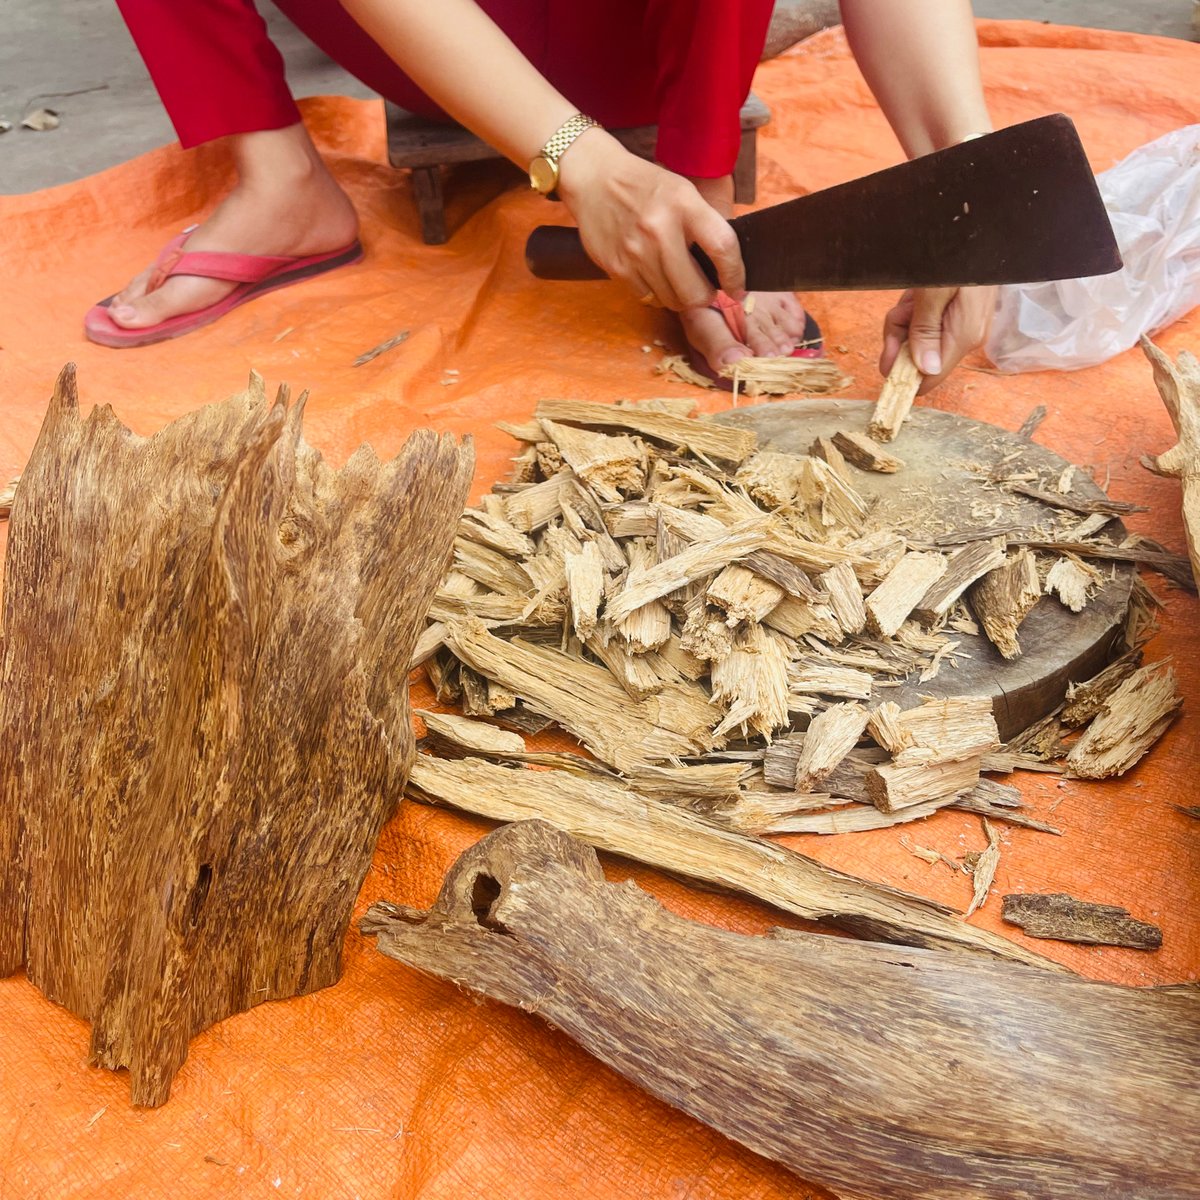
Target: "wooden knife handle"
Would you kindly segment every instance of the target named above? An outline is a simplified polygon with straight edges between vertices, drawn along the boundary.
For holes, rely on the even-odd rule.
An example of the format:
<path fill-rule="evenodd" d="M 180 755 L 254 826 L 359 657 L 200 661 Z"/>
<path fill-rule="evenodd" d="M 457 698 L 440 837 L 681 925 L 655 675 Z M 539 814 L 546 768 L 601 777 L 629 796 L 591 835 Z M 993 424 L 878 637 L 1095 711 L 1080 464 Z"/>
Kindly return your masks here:
<path fill-rule="evenodd" d="M 547 280 L 570 281 L 595 280 L 607 278 L 607 274 L 588 257 L 576 228 L 560 226 L 539 226 L 532 231 L 527 241 L 525 255 L 528 269 L 535 277 Z M 691 251 L 702 271 L 714 286 L 719 286 L 715 269 L 708 257 L 698 246 L 692 245 Z"/>

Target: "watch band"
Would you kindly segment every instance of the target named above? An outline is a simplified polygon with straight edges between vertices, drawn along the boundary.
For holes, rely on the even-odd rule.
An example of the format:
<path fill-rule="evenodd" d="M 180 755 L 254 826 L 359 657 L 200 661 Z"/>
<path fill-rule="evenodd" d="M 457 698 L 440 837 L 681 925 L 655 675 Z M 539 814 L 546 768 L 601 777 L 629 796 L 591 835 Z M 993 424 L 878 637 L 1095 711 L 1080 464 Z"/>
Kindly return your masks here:
<path fill-rule="evenodd" d="M 570 146 L 583 132 L 592 127 L 599 126 L 599 122 L 579 112 L 566 120 L 546 143 L 539 154 L 555 164 Z"/>

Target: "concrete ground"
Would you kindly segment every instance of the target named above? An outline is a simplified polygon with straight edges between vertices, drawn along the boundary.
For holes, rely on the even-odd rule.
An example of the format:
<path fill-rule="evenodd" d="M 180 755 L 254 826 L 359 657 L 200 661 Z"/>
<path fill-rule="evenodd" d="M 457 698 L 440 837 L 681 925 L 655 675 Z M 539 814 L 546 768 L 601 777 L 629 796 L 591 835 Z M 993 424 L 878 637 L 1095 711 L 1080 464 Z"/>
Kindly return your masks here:
<path fill-rule="evenodd" d="M 174 138 L 172 130 L 112 0 L 6 0 L 0 51 L 0 118 L 17 126 L 0 138 L 0 194 L 32 191 L 96 172 Z M 980 16 L 1035 19 L 1188 38 L 1192 35 L 1192 0 L 976 0 L 975 9 Z M 259 0 L 272 34 L 284 54 L 293 90 L 299 96 L 328 93 L 368 96 L 370 92 L 327 59 L 265 0 Z M 18 128 L 22 116 L 39 106 L 56 109 L 62 124 L 53 131 L 35 133 Z"/>

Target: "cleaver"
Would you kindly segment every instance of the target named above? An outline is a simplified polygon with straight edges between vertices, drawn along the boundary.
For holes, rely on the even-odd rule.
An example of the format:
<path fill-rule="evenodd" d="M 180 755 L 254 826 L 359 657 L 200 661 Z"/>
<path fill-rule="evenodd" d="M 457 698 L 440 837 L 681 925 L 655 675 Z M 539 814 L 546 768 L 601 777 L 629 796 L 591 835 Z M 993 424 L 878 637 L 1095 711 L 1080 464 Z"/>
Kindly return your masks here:
<path fill-rule="evenodd" d="M 1025 122 L 851 181 L 732 219 L 746 269 L 746 288 L 753 291 L 860 290 L 1036 282 L 1107 274 L 1121 269 L 1122 261 L 1105 208 L 1073 122 L 1061 113 Z M 532 232 L 526 246 L 527 267 L 539 278 L 561 280 L 604 279 L 604 272 L 588 258 L 576 228 L 543 225 Z M 695 245 L 691 251 L 712 284 L 719 283 L 711 261 Z"/>

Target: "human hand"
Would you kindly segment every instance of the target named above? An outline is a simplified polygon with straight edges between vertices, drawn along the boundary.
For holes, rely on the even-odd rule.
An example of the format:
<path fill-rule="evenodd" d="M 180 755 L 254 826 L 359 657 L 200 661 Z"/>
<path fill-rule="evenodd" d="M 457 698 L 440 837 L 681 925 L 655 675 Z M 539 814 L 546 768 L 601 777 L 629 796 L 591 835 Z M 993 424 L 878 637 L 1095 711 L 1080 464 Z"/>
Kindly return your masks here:
<path fill-rule="evenodd" d="M 964 356 L 986 340 L 996 305 L 997 287 L 988 286 L 964 288 L 926 288 L 907 291 L 886 315 L 884 325 L 884 343 L 879 368 L 886 377 L 904 341 L 908 340 L 914 361 L 925 377 L 918 394 L 924 394 L 940 384 Z"/>
<path fill-rule="evenodd" d="M 744 293 L 745 275 L 737 238 L 730 224 L 709 205 L 689 180 L 634 155 L 603 130 L 593 129 L 578 138 L 560 163 L 559 192 L 576 221 L 587 254 L 612 277 L 624 282 L 636 296 L 679 312 L 712 304 L 716 292 L 688 250 L 695 243 L 712 259 L 724 291 L 739 300 Z"/>

